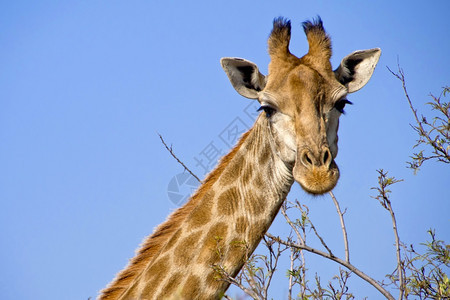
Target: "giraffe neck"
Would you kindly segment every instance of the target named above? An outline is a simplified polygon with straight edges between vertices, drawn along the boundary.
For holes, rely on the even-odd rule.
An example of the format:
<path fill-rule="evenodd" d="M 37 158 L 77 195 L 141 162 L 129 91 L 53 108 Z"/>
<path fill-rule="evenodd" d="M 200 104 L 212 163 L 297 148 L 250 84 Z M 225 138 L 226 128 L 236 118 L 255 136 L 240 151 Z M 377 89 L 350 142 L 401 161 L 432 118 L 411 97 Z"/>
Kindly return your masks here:
<path fill-rule="evenodd" d="M 221 160 L 217 168 L 210 173 L 202 185 L 186 204 L 175 212 L 149 236 L 128 267 L 118 275 L 114 282 L 104 291 L 100 299 L 159 299 L 163 298 L 198 299 L 213 299 L 221 297 L 229 284 L 219 279 L 218 269 L 222 268 L 233 276 L 237 275 L 246 260 L 256 248 L 278 212 L 293 182 L 291 168 L 283 163 L 276 154 L 267 119 L 261 115 L 253 127 L 241 139 L 237 146 Z"/>

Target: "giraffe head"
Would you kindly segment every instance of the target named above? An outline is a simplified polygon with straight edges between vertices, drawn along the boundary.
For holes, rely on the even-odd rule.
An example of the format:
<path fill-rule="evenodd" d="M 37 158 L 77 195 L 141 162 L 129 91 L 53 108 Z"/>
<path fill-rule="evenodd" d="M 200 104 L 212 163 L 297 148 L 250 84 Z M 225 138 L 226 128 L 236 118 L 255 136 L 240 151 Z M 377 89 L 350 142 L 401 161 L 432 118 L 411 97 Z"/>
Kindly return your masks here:
<path fill-rule="evenodd" d="M 259 72 L 258 67 L 252 62 L 238 58 L 222 58 L 221 63 L 233 86 L 242 96 L 259 101 L 268 125 L 275 147 L 276 154 L 291 168 L 294 179 L 308 192 L 314 194 L 323 194 L 333 189 L 339 179 L 339 170 L 334 160 L 338 152 L 338 132 L 339 118 L 348 102 L 346 95 L 362 88 L 369 80 L 379 59 L 381 52 L 378 48 L 353 52 L 342 60 L 339 67 L 333 71 L 330 61 L 331 55 L 331 41 L 324 29 L 320 18 L 312 22 L 304 22 L 303 26 L 309 45 L 309 52 L 300 58 L 290 53 L 289 46 L 291 31 L 291 22 L 280 17 L 274 20 L 273 28 L 268 41 L 268 48 L 270 57 L 269 74 L 265 76 Z"/>

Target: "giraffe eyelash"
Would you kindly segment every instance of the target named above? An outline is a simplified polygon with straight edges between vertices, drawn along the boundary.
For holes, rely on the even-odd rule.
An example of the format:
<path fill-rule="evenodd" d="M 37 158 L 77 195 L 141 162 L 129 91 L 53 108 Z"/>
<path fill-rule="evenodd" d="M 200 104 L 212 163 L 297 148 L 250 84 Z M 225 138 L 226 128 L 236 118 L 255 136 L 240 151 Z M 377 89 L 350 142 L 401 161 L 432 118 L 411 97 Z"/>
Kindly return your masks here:
<path fill-rule="evenodd" d="M 258 111 L 264 110 L 265 113 L 267 118 L 270 118 L 276 111 L 276 109 L 271 106 L 267 105 L 263 105 L 256 111 L 260 112 Z"/>
<path fill-rule="evenodd" d="M 345 114 L 344 108 L 346 104 L 348 104 L 352 105 L 353 103 L 347 99 L 346 100 L 345 98 L 340 100 L 335 103 L 334 108 L 338 110 L 340 113 Z"/>

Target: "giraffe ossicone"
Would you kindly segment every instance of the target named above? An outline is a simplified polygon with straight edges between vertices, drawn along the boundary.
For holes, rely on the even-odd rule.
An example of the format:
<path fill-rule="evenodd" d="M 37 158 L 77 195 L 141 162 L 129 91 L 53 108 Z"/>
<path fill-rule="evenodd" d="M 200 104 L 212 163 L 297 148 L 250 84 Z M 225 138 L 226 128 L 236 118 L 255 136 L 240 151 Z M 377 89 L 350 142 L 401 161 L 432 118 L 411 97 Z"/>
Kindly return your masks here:
<path fill-rule="evenodd" d="M 254 63 L 240 58 L 222 58 L 221 64 L 235 90 L 244 97 L 257 100 L 260 104 L 262 111 L 252 128 L 242 136 L 237 145 L 220 162 L 186 204 L 174 212 L 146 239 L 130 262 L 100 294 L 99 299 L 220 299 L 230 284 L 220 279 L 218 268 L 236 277 L 247 258 L 255 249 L 274 219 L 294 182 L 298 182 L 304 190 L 312 194 L 323 194 L 334 188 L 339 178 L 339 170 L 334 160 L 338 151 L 338 132 L 339 118 L 347 101 L 346 95 L 360 89 L 369 81 L 382 51 L 377 48 L 354 52 L 343 59 L 337 69 L 333 70 L 330 62 L 331 54 L 331 41 L 324 29 L 321 19 L 304 22 L 303 27 L 309 46 L 309 52 L 300 58 L 289 52 L 291 22 L 282 18 L 276 18 L 268 42 L 270 61 L 267 76 L 263 75 Z"/>

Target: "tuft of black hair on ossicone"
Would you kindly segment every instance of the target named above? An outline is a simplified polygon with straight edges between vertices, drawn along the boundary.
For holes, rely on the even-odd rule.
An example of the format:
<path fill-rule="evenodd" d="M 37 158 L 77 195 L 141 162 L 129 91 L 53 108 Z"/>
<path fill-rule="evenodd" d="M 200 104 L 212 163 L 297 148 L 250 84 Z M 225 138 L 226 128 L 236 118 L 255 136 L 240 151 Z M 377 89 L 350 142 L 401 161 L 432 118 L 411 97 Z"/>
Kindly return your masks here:
<path fill-rule="evenodd" d="M 316 16 L 318 17 L 316 18 L 311 21 L 308 20 L 303 22 L 302 24 L 305 34 L 308 34 L 309 31 L 314 29 L 318 29 L 321 31 L 325 31 L 322 20 L 320 16 Z"/>
<path fill-rule="evenodd" d="M 285 57 L 289 52 L 289 45 L 291 34 L 291 21 L 282 17 L 274 18 L 273 24 L 273 28 L 269 37 L 268 46 L 269 44 L 269 54 L 272 56 Z"/>
<path fill-rule="evenodd" d="M 287 30 L 287 34 L 290 35 L 291 33 L 291 21 L 285 18 L 280 16 L 280 17 L 275 18 L 273 22 L 273 27 L 272 34 L 276 34 L 277 35 L 286 30 Z"/>

